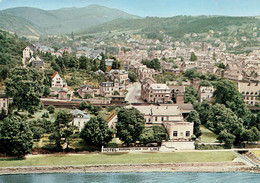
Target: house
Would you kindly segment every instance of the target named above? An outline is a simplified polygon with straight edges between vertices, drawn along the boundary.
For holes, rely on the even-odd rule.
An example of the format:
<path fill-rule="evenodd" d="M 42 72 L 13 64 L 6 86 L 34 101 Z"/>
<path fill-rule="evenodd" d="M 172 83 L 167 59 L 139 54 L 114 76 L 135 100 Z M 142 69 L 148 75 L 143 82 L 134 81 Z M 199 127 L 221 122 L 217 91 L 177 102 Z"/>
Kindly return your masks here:
<path fill-rule="evenodd" d="M 112 80 L 118 79 L 121 85 L 122 84 L 128 84 L 129 81 L 128 76 L 128 72 L 123 70 L 112 70 L 114 69 L 110 70 L 108 76 L 109 74 L 109 78 L 110 76 Z"/>
<path fill-rule="evenodd" d="M 114 61 L 114 59 L 105 59 L 105 64 L 108 72 L 109 71 L 110 71 L 112 67 L 112 65 Z"/>
<path fill-rule="evenodd" d="M 61 100 L 68 100 L 68 89 L 67 88 L 63 88 L 57 91 L 58 93 L 58 99 Z"/>
<path fill-rule="evenodd" d="M 166 84 L 157 84 L 154 79 L 148 78 L 147 79 L 146 78 L 142 84 L 141 89 L 141 99 L 148 102 L 153 103 L 165 103 L 172 102 L 170 94 L 171 94 L 170 89 Z"/>
<path fill-rule="evenodd" d="M 114 82 L 102 82 L 100 85 L 100 95 L 105 97 L 109 97 L 113 96 L 115 91 L 121 92 L 120 91 L 119 82 L 116 78 Z"/>
<path fill-rule="evenodd" d="M 260 82 L 251 82 L 243 81 L 239 81 L 237 84 L 239 92 L 243 95 L 245 103 L 249 105 L 254 105 L 259 103 L 259 100 L 257 100 L 259 95 L 260 89 Z"/>
<path fill-rule="evenodd" d="M 74 117 L 72 122 L 71 123 L 79 128 L 79 131 L 81 131 L 86 123 L 90 120 L 90 117 L 87 112 L 76 109 L 75 110 L 71 110 L 70 113 L 73 114 Z"/>
<path fill-rule="evenodd" d="M 173 103 L 180 104 L 184 104 L 185 88 L 185 86 L 169 86 L 171 93 L 171 95 Z"/>
<path fill-rule="evenodd" d="M 33 60 L 31 58 L 29 62 L 31 61 L 31 64 L 33 68 L 44 70 L 44 66 L 45 64 L 43 60 L 39 57 L 35 57 L 37 58 Z"/>
<path fill-rule="evenodd" d="M 31 58 L 33 54 L 34 48 L 34 46 L 32 45 L 30 45 L 26 47 L 23 51 L 23 58 Z"/>
<path fill-rule="evenodd" d="M 137 109 L 144 115 L 145 121 L 145 125 L 146 127 L 155 126 L 164 126 L 166 129 L 170 140 L 186 139 L 190 139 L 193 134 L 193 130 L 194 124 L 193 122 L 186 122 L 183 117 L 182 112 L 180 107 L 176 105 L 167 105 L 161 106 L 152 105 L 148 106 L 133 106 Z"/>
<path fill-rule="evenodd" d="M 80 88 L 77 90 L 79 95 L 83 98 L 86 98 L 86 94 L 88 94 L 92 96 L 93 97 L 95 97 L 95 95 L 99 95 L 100 94 L 99 89 L 97 89 L 93 88 L 93 86 L 88 84 L 86 85 L 80 85 Z"/>
<path fill-rule="evenodd" d="M 7 115 L 8 112 L 9 100 L 6 96 L 5 93 L 0 93 L 0 113 L 1 113 L 3 109 Z"/>
<path fill-rule="evenodd" d="M 56 72 L 52 75 L 51 80 L 52 78 L 52 83 L 51 87 L 54 88 L 66 88 L 67 87 L 67 83 L 62 79 L 58 73 L 59 72 Z"/>
<path fill-rule="evenodd" d="M 200 86 L 198 93 L 199 102 L 203 102 L 205 100 L 210 102 L 211 100 L 212 102 L 214 90 L 213 86 Z"/>

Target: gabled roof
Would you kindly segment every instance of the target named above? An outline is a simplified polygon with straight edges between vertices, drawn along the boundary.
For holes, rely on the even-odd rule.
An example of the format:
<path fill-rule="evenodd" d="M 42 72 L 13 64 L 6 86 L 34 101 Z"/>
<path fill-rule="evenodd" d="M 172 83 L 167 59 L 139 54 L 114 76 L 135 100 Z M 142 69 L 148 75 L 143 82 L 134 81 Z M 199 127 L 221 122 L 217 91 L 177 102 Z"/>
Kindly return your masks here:
<path fill-rule="evenodd" d="M 55 72 L 52 76 L 51 79 L 53 79 L 58 73 L 59 72 Z"/>

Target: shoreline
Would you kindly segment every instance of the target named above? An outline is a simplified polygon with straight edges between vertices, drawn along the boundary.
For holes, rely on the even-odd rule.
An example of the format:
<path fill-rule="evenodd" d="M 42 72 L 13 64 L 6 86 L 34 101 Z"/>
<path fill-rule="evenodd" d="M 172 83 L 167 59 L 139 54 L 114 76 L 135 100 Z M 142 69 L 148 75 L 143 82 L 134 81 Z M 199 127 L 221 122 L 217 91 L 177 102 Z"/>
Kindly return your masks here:
<path fill-rule="evenodd" d="M 244 163 L 240 162 L 210 162 L 206 163 L 166 163 L 144 164 L 115 164 L 93 165 L 81 165 L 75 166 L 71 165 L 63 166 L 37 166 L 15 167 L 0 167 L 0 175 L 15 174 L 21 174 L 42 173 L 107 173 L 111 172 L 115 173 L 132 172 L 204 172 L 208 173 L 219 172 L 243 172 L 260 173 L 260 167 L 255 167 L 249 166 Z"/>

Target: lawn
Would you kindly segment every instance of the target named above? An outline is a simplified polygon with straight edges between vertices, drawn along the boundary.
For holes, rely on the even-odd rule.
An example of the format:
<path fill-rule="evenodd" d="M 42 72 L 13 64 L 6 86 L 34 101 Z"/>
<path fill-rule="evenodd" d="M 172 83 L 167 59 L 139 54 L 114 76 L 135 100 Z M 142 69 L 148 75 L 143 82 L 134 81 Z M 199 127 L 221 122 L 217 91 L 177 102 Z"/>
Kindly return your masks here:
<path fill-rule="evenodd" d="M 254 150 L 256 151 L 252 151 L 259 159 L 260 157 L 260 150 Z"/>
<path fill-rule="evenodd" d="M 150 163 L 167 163 L 190 162 L 229 162 L 236 158 L 236 155 L 231 151 L 209 151 L 205 152 L 183 152 L 161 153 L 133 153 L 103 154 L 96 154 L 74 155 L 46 155 L 30 156 L 23 160 L 11 159 L 0 159 L 0 167 L 21 166 L 44 166 L 67 165 L 82 165 L 105 164 L 127 164 Z"/>
<path fill-rule="evenodd" d="M 200 138 L 199 136 L 200 141 L 203 143 L 210 143 L 217 142 L 217 135 L 205 127 L 201 125 L 200 127 L 202 134 Z"/>

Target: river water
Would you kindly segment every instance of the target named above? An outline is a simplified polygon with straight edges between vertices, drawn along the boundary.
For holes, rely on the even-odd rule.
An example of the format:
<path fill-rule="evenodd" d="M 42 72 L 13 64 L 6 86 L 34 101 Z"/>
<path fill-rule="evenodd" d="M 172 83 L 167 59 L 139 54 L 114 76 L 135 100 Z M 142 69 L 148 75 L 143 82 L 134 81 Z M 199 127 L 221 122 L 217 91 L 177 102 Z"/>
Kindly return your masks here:
<path fill-rule="evenodd" d="M 260 183 L 260 174 L 236 172 L 237 173 L 189 173 L 185 172 L 163 173 L 134 173 L 129 173 L 57 173 L 35 174 L 27 174 L 5 175 L 0 175 L 0 183 L 73 183 L 85 183 L 89 182 L 102 183 L 115 183 L 119 182 L 126 183 L 172 183 L 212 183 L 210 182 L 219 183 Z"/>

